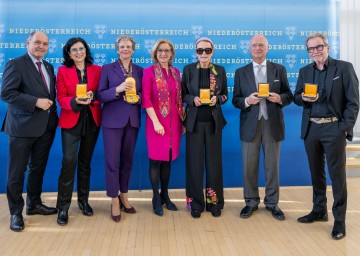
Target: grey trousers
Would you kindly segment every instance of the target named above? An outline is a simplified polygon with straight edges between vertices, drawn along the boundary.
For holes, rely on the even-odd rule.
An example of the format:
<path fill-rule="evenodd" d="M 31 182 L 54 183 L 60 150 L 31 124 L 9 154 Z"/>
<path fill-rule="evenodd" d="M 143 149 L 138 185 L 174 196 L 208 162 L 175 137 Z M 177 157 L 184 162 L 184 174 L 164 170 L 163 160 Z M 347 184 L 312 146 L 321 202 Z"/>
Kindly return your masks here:
<path fill-rule="evenodd" d="M 244 182 L 243 187 L 245 201 L 247 206 L 254 207 L 258 205 L 260 201 L 258 186 L 259 160 L 260 146 L 261 145 L 264 156 L 265 182 L 266 185 L 265 192 L 264 204 L 270 207 L 277 206 L 279 199 L 279 165 L 280 141 L 276 141 L 273 137 L 270 129 L 269 122 L 268 122 L 262 118 L 258 121 L 257 130 L 253 142 L 248 142 L 242 141 L 243 178 Z"/>

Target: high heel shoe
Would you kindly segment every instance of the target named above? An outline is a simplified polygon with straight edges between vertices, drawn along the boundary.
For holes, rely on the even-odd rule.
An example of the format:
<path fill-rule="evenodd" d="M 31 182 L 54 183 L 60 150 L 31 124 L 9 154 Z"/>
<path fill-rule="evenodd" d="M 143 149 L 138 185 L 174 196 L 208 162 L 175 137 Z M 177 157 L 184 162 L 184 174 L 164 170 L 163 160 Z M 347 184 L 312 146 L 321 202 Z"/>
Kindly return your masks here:
<path fill-rule="evenodd" d="M 154 215 L 155 214 L 159 216 L 163 216 L 163 210 L 161 200 L 162 199 L 158 198 L 153 197 L 152 202 Z"/>
<path fill-rule="evenodd" d="M 111 207 L 111 217 L 113 221 L 117 223 L 120 222 L 121 218 L 121 214 L 119 215 L 114 216 L 112 213 L 112 204 Z"/>
<path fill-rule="evenodd" d="M 164 203 L 166 202 L 162 200 L 162 204 L 164 205 L 165 204 L 167 209 L 171 211 L 178 211 L 178 208 L 177 207 L 174 203 L 170 201 L 169 203 Z"/>
<path fill-rule="evenodd" d="M 136 213 L 136 209 L 135 211 L 134 207 L 126 208 L 124 204 L 123 204 L 121 200 L 120 195 L 118 196 L 120 207 L 120 209 L 125 211 L 127 213 L 132 214 Z"/>
<path fill-rule="evenodd" d="M 163 217 L 163 209 L 161 208 L 156 208 L 158 209 L 153 209 L 154 214 L 155 214 L 161 217 L 162 215 Z"/>
<path fill-rule="evenodd" d="M 171 201 L 169 197 L 166 198 L 169 200 L 165 200 L 165 195 L 164 197 L 161 193 L 160 195 L 162 204 L 163 205 L 165 204 L 167 209 L 171 211 L 178 211 L 178 209 L 176 205 L 172 202 Z"/>

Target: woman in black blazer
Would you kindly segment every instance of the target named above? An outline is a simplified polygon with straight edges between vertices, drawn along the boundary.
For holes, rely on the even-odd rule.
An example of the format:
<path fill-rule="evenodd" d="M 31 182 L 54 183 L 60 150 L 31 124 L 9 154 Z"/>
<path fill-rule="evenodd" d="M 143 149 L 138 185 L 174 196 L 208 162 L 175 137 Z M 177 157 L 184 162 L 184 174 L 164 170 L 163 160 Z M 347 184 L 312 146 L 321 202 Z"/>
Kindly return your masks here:
<path fill-rule="evenodd" d="M 211 212 L 214 217 L 219 217 L 224 204 L 223 189 L 222 164 L 222 128 L 227 125 L 220 106 L 228 100 L 228 92 L 226 74 L 224 67 L 210 63 L 214 48 L 212 40 L 203 36 L 196 41 L 196 53 L 199 61 L 184 67 L 182 79 L 182 92 L 183 100 L 187 105 L 186 110 L 186 118 L 184 122 L 186 130 L 186 193 L 188 206 L 191 210 L 192 217 L 199 218 L 206 205 L 206 210 Z M 206 204 L 204 200 L 203 187 L 204 165 L 204 159 L 205 157 L 206 177 Z M 207 103 L 205 99 L 200 99 L 200 90 L 211 95 Z"/>

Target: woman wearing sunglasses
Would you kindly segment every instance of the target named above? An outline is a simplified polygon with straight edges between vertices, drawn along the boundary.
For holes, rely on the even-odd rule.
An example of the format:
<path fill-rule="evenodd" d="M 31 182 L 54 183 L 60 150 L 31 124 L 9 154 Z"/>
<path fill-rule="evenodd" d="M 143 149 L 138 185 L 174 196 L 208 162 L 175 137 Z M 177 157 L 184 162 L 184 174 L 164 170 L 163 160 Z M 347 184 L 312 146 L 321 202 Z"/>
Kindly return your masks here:
<path fill-rule="evenodd" d="M 149 174 L 153 192 L 152 204 L 154 213 L 159 216 L 163 216 L 163 210 L 162 205 L 165 204 L 167 209 L 173 211 L 177 211 L 176 205 L 169 199 L 168 188 L 170 178 L 171 162 L 179 156 L 180 142 L 182 131 L 183 105 L 181 95 L 180 71 L 172 66 L 172 61 L 175 56 L 173 44 L 169 40 L 163 39 L 159 39 L 153 46 L 151 55 L 154 62 L 152 66 L 144 69 L 143 82 L 142 105 L 146 110 L 146 137 L 149 161 Z M 159 193 L 159 180 L 161 185 L 161 193 Z"/>
<path fill-rule="evenodd" d="M 193 218 L 199 218 L 204 209 L 211 212 L 214 217 L 219 217 L 224 205 L 222 167 L 222 129 L 227 124 L 220 107 L 228 100 L 228 92 L 226 74 L 224 67 L 210 63 L 214 50 L 214 45 L 211 39 L 206 37 L 201 37 L 196 42 L 196 53 L 198 62 L 185 66 L 183 71 L 182 82 L 182 93 L 183 101 L 187 104 L 184 123 L 186 130 L 186 193 L 188 206 L 191 210 L 191 214 Z M 206 198 L 204 203 L 203 183 L 204 177 L 204 161 L 206 172 L 206 181 L 205 190 Z"/>
<path fill-rule="evenodd" d="M 59 68 L 58 72 L 56 85 L 57 91 L 57 99 L 61 109 L 59 124 L 61 128 L 62 147 L 63 153 L 61 173 L 59 177 L 58 186 L 57 208 L 59 209 L 57 221 L 58 225 L 66 225 L 68 222 L 68 211 L 71 201 L 74 183 L 74 175 L 77 166 L 77 185 L 78 205 L 84 216 L 93 216 L 93 210 L 88 202 L 90 185 L 90 177 L 91 169 L 90 165 L 93 153 L 100 129 L 101 115 L 101 111 L 100 102 L 96 100 L 96 93 L 98 89 L 101 67 L 93 64 L 93 59 L 88 45 L 83 38 L 69 38 L 63 49 L 64 65 Z M 84 90 L 81 96 L 77 95 L 80 87 Z"/>

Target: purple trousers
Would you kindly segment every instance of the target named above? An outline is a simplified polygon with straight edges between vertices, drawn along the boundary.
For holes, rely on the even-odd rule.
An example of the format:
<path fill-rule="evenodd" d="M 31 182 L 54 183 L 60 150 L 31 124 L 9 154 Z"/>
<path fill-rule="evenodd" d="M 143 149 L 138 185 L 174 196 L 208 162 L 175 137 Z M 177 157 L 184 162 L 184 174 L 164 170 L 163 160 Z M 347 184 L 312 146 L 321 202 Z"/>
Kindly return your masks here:
<path fill-rule="evenodd" d="M 102 128 L 103 134 L 104 147 L 105 159 L 105 168 L 106 184 L 107 196 L 114 198 L 119 195 L 119 191 L 122 193 L 127 193 L 133 164 L 133 156 L 138 133 L 138 128 L 132 127 L 129 122 L 126 127 L 122 128 L 108 128 L 104 127 Z"/>

